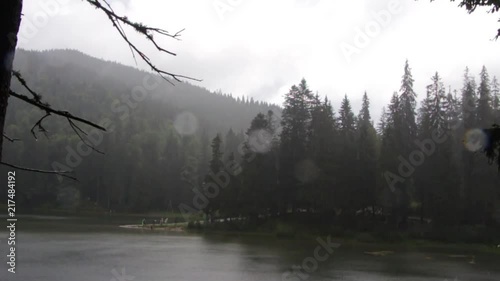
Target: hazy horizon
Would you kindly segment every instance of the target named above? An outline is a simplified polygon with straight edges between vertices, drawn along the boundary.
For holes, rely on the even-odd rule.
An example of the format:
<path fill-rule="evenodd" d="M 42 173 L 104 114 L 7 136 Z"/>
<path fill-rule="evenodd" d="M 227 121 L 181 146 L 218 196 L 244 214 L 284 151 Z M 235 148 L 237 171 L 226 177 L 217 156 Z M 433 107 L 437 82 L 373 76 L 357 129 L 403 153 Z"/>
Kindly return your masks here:
<path fill-rule="evenodd" d="M 426 85 L 430 83 L 430 78 L 437 70 L 448 88 L 461 89 L 464 69 L 468 66 L 471 73 L 477 77 L 483 64 L 487 66 L 491 77 L 500 75 L 496 55 L 500 42 L 493 40 L 498 23 L 496 15 L 487 13 L 485 8 L 469 15 L 463 8 L 456 7 L 459 3 L 396 0 L 348 2 L 342 1 L 304 0 L 263 2 L 259 1 L 227 1 L 223 0 L 190 2 L 178 1 L 163 2 L 162 1 L 131 1 L 109 1 L 115 11 L 139 22 L 162 28 L 174 33 L 184 28 L 180 41 L 157 37 L 167 49 L 178 54 L 174 57 L 157 51 L 132 30 L 128 30 L 129 37 L 160 67 L 169 71 L 188 75 L 204 80 L 193 84 L 214 91 L 219 89 L 234 96 L 247 96 L 282 106 L 284 95 L 291 86 L 305 77 L 312 90 L 323 96 L 327 95 L 337 110 L 345 93 L 350 97 L 355 113 L 360 109 L 362 94 L 367 91 L 371 99 L 374 122 L 378 121 L 381 108 L 388 103 L 393 92 L 399 90 L 405 59 L 410 60 L 419 102 L 424 98 Z M 81 1 L 56 0 L 45 2 L 26 1 L 20 34 L 19 47 L 29 50 L 64 49 L 75 49 L 92 56 L 147 70 L 142 61 L 136 65 L 130 51 L 103 14 Z M 51 6 L 42 3 L 57 3 Z"/>

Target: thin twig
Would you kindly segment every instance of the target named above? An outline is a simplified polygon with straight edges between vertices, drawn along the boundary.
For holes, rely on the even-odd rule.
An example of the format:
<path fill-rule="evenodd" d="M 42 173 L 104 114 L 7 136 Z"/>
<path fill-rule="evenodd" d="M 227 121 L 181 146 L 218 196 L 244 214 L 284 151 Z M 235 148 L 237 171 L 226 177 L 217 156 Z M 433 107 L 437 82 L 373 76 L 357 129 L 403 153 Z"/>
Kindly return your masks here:
<path fill-rule="evenodd" d="M 130 50 L 135 63 L 137 66 L 137 62 L 135 54 L 133 49 L 129 46 L 129 48 Z M 117 25 L 123 33 L 124 34 L 126 34 L 125 31 L 122 26 L 120 22 L 117 22 Z M 115 13 L 111 5 L 105 0 L 104 1 L 104 2 L 113 13 Z"/>
<path fill-rule="evenodd" d="M 77 121 L 98 129 L 103 131 L 107 130 L 103 127 L 92 122 L 79 117 L 73 115 L 67 111 L 56 110 L 51 108 L 43 103 L 39 103 L 23 95 L 15 93 L 14 91 L 10 90 L 9 92 L 11 96 L 15 97 L 23 101 L 41 109 L 49 113 L 67 118 Z"/>
<path fill-rule="evenodd" d="M 21 84 L 24 88 L 28 90 L 28 92 L 32 95 L 34 100 L 39 103 L 43 103 L 41 101 L 42 98 L 41 95 L 40 95 L 31 89 L 27 84 L 25 80 L 22 76 L 20 72 L 18 71 L 13 70 L 12 73 L 12 74 Z M 44 103 L 47 106 L 51 106 L 45 103 Z"/>
<path fill-rule="evenodd" d="M 68 121 L 71 127 L 82 141 L 89 147 L 93 150 L 99 153 L 104 154 L 103 152 L 97 149 L 86 141 L 83 138 L 78 131 L 82 132 L 83 134 L 88 135 L 79 127 L 71 120 L 75 120 L 105 131 L 104 128 L 96 124 L 81 118 L 73 116 L 73 115 L 66 111 L 63 111 L 52 109 L 49 104 L 45 103 L 41 101 L 42 96 L 31 89 L 18 71 L 13 71 L 13 74 L 19 81 L 33 96 L 33 98 L 18 94 L 10 90 L 11 95 L 18 98 L 39 108 L 40 109 L 45 111 L 45 115 L 38 120 L 34 125 L 31 130 L 32 134 L 36 140 L 38 139 L 34 129 L 38 127 L 38 131 L 43 132 L 47 138 L 47 131 L 43 125 L 43 121 L 52 114 L 61 116 L 65 117 Z"/>
<path fill-rule="evenodd" d="M 160 69 L 151 62 L 150 58 L 138 49 L 129 39 L 122 28 L 121 23 L 122 23 L 133 28 L 138 32 L 146 37 L 160 52 L 164 52 L 171 55 L 176 56 L 176 54 L 161 47 L 154 39 L 153 34 L 155 33 L 179 40 L 181 33 L 184 29 L 173 34 L 171 34 L 167 31 L 159 28 L 149 27 L 139 23 L 132 22 L 125 16 L 119 16 L 111 9 L 106 7 L 99 2 L 99 0 L 84 0 L 96 8 L 104 12 L 108 17 L 111 22 L 122 38 L 132 50 L 136 52 L 141 58 L 152 70 L 160 75 L 164 80 L 173 85 L 175 85 L 164 76 L 168 76 L 176 81 L 183 82 L 179 79 L 186 79 L 200 82 L 202 80 L 187 76 L 171 73 Z M 111 6 L 105 0 L 102 1 L 109 7 Z"/>
<path fill-rule="evenodd" d="M 20 139 L 14 138 L 12 138 L 8 136 L 4 133 L 3 132 L 3 137 L 9 141 L 13 143 L 13 142 L 20 141 Z"/>
<path fill-rule="evenodd" d="M 53 171 L 36 169 L 30 168 L 22 167 L 8 163 L 1 161 L 0 160 L 0 165 L 3 165 L 16 169 L 31 172 L 33 172 L 45 174 L 53 174 L 68 178 L 73 180 L 78 181 L 78 179 L 72 176 L 67 175 L 68 173 L 72 173 L 74 171 Z"/>
<path fill-rule="evenodd" d="M 40 128 L 37 130 L 41 132 L 47 137 L 47 131 L 43 126 L 42 124 L 43 120 L 51 115 L 50 113 L 47 113 L 37 121 L 33 127 L 32 126 L 31 132 L 35 139 L 35 140 L 39 140 L 38 139 L 34 130 L 35 130 L 36 127 Z"/>
<path fill-rule="evenodd" d="M 94 151 L 96 152 L 104 155 L 105 153 L 99 150 L 92 145 L 87 142 L 80 134 L 78 131 L 79 131 L 86 136 L 89 135 L 78 126 L 70 119 L 69 118 L 67 119 L 70 125 L 73 130 L 83 143 Z"/>

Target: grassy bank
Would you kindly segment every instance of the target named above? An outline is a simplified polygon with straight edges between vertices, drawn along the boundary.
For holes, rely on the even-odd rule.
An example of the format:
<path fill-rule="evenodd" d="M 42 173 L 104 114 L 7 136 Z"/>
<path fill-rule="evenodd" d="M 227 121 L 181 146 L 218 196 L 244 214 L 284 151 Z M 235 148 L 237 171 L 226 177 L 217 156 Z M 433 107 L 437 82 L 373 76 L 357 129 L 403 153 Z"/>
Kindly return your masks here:
<path fill-rule="evenodd" d="M 145 213 L 132 213 L 96 212 L 88 211 L 72 212 L 65 210 L 47 210 L 22 217 L 21 229 L 46 230 L 56 231 L 67 228 L 76 231 L 95 228 L 113 231 L 121 231 L 117 226 L 124 225 L 141 225 L 143 219 L 147 219 L 145 224 L 149 225 L 156 219 L 158 224 L 160 218 L 168 218 L 168 227 L 160 228 L 156 225 L 153 229 L 160 230 L 169 230 L 171 226 L 176 231 L 183 230 L 187 232 L 221 235 L 225 236 L 256 237 L 263 237 L 277 239 L 308 240 L 329 236 L 338 241 L 345 247 L 352 247 L 374 245 L 386 248 L 402 248 L 412 249 L 423 248 L 472 249 L 495 253 L 500 253 L 500 248 L 495 247 L 500 243 L 500 233 L 499 229 L 476 226 L 410 228 L 405 231 L 397 231 L 385 225 L 374 225 L 370 227 L 352 228 L 314 223 L 298 222 L 292 219 L 270 218 L 263 220 L 234 220 L 220 221 L 205 225 L 202 215 L 191 216 L 188 223 L 180 213 L 153 212 Z M 39 218 L 42 216 L 50 216 L 46 218 Z M 146 226 L 144 230 L 151 229 Z"/>
<path fill-rule="evenodd" d="M 500 230 L 495 228 L 489 228 L 478 226 L 446 227 L 429 227 L 424 230 L 409 229 L 405 231 L 396 231 L 386 226 L 378 226 L 373 229 L 363 231 L 335 226 L 317 226 L 273 219 L 264 222 L 230 221 L 218 222 L 207 225 L 200 223 L 192 222 L 188 223 L 186 230 L 192 232 L 226 235 L 259 236 L 274 237 L 284 239 L 312 239 L 329 236 L 345 245 L 383 245 L 387 247 L 424 248 L 437 248 L 441 247 L 462 249 L 466 248 L 477 249 L 494 253 L 500 253 L 500 248 L 496 248 L 500 243 Z"/>

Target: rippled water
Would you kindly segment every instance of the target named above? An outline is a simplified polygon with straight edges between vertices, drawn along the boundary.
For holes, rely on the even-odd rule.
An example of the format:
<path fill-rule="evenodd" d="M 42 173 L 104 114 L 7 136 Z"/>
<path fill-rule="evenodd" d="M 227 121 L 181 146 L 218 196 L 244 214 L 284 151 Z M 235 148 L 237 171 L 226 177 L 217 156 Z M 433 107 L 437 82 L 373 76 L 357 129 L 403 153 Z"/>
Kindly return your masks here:
<path fill-rule="evenodd" d="M 299 272 L 291 270 L 294 265 L 301 266 L 306 260 L 313 263 L 314 252 L 319 243 L 315 241 L 279 240 L 267 237 L 242 238 L 231 235 L 199 235 L 131 230 L 75 232 L 70 231 L 62 232 L 53 230 L 49 232 L 33 231 L 22 231 L 18 233 L 17 259 L 16 274 L 6 272 L 6 232 L 1 233 L 0 247 L 4 262 L 0 274 L 0 280 L 47 281 L 61 280 L 122 281 L 199 280 L 207 281 L 252 280 L 443 280 L 500 280 L 500 256 L 493 254 L 480 254 L 467 252 L 467 257 L 449 257 L 453 253 L 445 251 L 397 251 L 393 254 L 382 257 L 364 255 L 365 251 L 385 250 L 375 245 L 362 248 L 342 245 L 323 261 L 316 261 L 318 267 L 308 273 L 302 268 Z M 322 256 L 327 252 L 321 249 Z"/>

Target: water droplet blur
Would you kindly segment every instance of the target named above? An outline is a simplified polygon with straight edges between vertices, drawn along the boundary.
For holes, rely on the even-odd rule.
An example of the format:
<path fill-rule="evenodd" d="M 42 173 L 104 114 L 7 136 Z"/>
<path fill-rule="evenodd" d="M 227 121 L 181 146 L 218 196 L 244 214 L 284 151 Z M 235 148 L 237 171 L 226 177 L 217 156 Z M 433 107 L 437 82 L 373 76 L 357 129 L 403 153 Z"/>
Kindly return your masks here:
<path fill-rule="evenodd" d="M 266 130 L 262 129 L 260 129 L 251 132 L 248 137 L 248 141 L 249 147 L 250 150 L 256 153 L 266 153 L 270 151 L 271 150 L 272 142 L 272 134 Z"/>
<path fill-rule="evenodd" d="M 319 173 L 319 169 L 315 163 L 311 160 L 309 159 L 305 159 L 307 160 L 300 161 L 295 167 L 295 178 L 303 183 L 306 183 L 314 181 L 318 177 Z"/>
<path fill-rule="evenodd" d="M 467 150 L 474 152 L 480 151 L 486 147 L 488 140 L 487 136 L 483 130 L 481 129 L 476 129 L 478 128 L 469 130 L 465 133 L 464 144 Z"/>
<path fill-rule="evenodd" d="M 197 119 L 192 113 L 188 112 L 182 112 L 181 114 L 177 115 L 175 120 L 174 123 L 174 127 L 177 132 L 182 136 L 187 135 L 191 135 L 195 134 L 198 129 L 198 121 Z"/>

